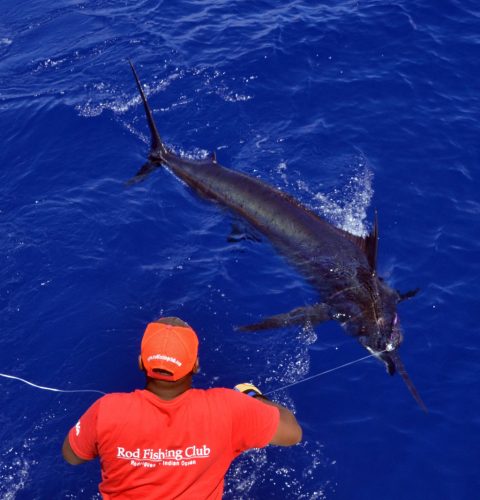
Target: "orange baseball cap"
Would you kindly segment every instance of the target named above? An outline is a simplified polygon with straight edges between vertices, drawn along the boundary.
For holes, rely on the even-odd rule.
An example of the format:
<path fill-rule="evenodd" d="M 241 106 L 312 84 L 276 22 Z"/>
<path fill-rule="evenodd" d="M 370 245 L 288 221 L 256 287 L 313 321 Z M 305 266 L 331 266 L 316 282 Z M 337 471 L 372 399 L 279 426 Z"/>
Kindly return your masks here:
<path fill-rule="evenodd" d="M 155 379 L 171 381 L 177 381 L 192 371 L 196 362 L 198 351 L 198 339 L 196 334 L 193 329 L 188 326 L 175 326 L 163 323 L 159 323 L 154 322 L 148 324 L 144 333 L 141 344 L 141 359 L 148 376 Z M 164 370 L 170 373 L 157 373 L 154 369 Z"/>

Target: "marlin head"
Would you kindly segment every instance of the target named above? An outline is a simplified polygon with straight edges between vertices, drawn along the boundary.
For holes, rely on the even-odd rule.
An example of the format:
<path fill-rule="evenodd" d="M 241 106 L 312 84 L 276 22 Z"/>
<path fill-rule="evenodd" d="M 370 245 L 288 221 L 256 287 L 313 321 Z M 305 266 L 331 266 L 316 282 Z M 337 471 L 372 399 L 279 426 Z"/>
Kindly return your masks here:
<path fill-rule="evenodd" d="M 391 353 L 397 351 L 403 341 L 403 334 L 397 314 L 395 312 L 392 318 L 380 317 L 374 324 L 370 324 L 368 328 L 362 327 L 362 334 L 358 337 L 361 344 L 373 355 L 385 363 L 386 370 L 389 375 L 394 375 L 396 371 L 396 366 L 392 358 Z"/>
<path fill-rule="evenodd" d="M 363 296 L 363 300 L 356 304 L 356 308 L 348 313 L 349 319 L 342 324 L 349 333 L 358 338 L 359 342 L 373 355 L 384 363 L 388 374 L 393 375 L 398 372 L 401 376 L 410 392 L 421 408 L 427 413 L 427 408 L 410 378 L 399 356 L 398 352 L 403 340 L 403 333 L 397 311 L 397 304 L 405 299 L 406 295 L 411 296 L 411 294 L 400 294 L 391 288 L 382 280 L 378 278 L 373 274 L 367 283 L 366 279 L 364 289 L 374 293 L 368 293 Z"/>
<path fill-rule="evenodd" d="M 383 362 L 389 375 L 393 375 L 398 372 L 404 381 L 411 394 L 423 411 L 428 412 L 427 408 L 420 395 L 409 376 L 398 353 L 399 348 L 403 340 L 403 333 L 399 322 L 398 315 L 395 313 L 390 323 L 381 321 L 377 331 L 372 334 L 359 336 L 360 343 L 372 354 Z"/>

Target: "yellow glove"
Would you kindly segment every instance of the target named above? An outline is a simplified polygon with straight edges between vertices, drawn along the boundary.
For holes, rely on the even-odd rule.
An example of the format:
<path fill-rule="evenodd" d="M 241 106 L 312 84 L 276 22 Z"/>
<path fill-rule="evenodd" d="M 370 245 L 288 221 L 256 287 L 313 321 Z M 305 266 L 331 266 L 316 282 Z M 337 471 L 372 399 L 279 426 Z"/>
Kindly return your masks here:
<path fill-rule="evenodd" d="M 262 398 L 267 399 L 257 387 L 252 384 L 248 383 L 240 383 L 235 386 L 234 389 L 249 396 L 256 398 L 258 397 Z"/>

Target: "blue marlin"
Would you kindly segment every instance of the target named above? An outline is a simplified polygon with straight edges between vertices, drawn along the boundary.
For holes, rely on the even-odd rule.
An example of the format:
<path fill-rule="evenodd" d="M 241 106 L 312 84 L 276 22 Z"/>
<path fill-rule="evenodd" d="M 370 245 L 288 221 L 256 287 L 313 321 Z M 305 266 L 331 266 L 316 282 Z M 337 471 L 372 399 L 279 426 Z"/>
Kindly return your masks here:
<path fill-rule="evenodd" d="M 130 63 L 144 107 L 151 136 L 151 147 L 147 161 L 128 183 L 132 184 L 142 180 L 158 167 L 164 166 L 202 196 L 220 204 L 247 221 L 270 241 L 276 249 L 290 261 L 319 293 L 322 301 L 310 306 L 297 308 L 290 312 L 269 317 L 255 324 L 240 328 L 246 332 L 309 323 L 315 325 L 332 320 L 339 322 L 346 332 L 357 339 L 370 352 L 384 363 L 389 374 L 399 373 L 422 410 L 427 411 L 426 407 L 400 359 L 398 351 L 404 337 L 397 312 L 398 303 L 416 294 L 415 290 L 402 294 L 390 287 L 377 273 L 378 233 L 378 218 L 376 212 L 372 232 L 366 237 L 356 236 L 334 226 L 304 206 L 299 201 L 262 181 L 219 164 L 215 152 L 204 159 L 196 160 L 181 157 L 169 149 L 160 137 L 149 105 L 134 66 Z"/>

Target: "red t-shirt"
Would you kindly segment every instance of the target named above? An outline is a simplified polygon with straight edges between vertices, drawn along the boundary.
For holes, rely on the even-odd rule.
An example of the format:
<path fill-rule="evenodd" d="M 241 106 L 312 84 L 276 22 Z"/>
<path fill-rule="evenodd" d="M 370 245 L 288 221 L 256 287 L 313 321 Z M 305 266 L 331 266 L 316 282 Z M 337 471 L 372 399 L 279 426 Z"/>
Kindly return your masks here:
<path fill-rule="evenodd" d="M 191 500 L 222 499 L 224 476 L 233 459 L 246 449 L 263 447 L 268 444 L 277 430 L 279 419 L 279 410 L 231 389 L 217 389 L 203 390 L 191 389 L 172 400 L 166 402 L 147 390 L 137 390 L 131 393 L 113 393 L 100 398 L 86 412 L 69 432 L 69 442 L 76 456 L 88 460 L 100 456 L 102 479 L 99 489 L 105 499 L 187 499 Z"/>

